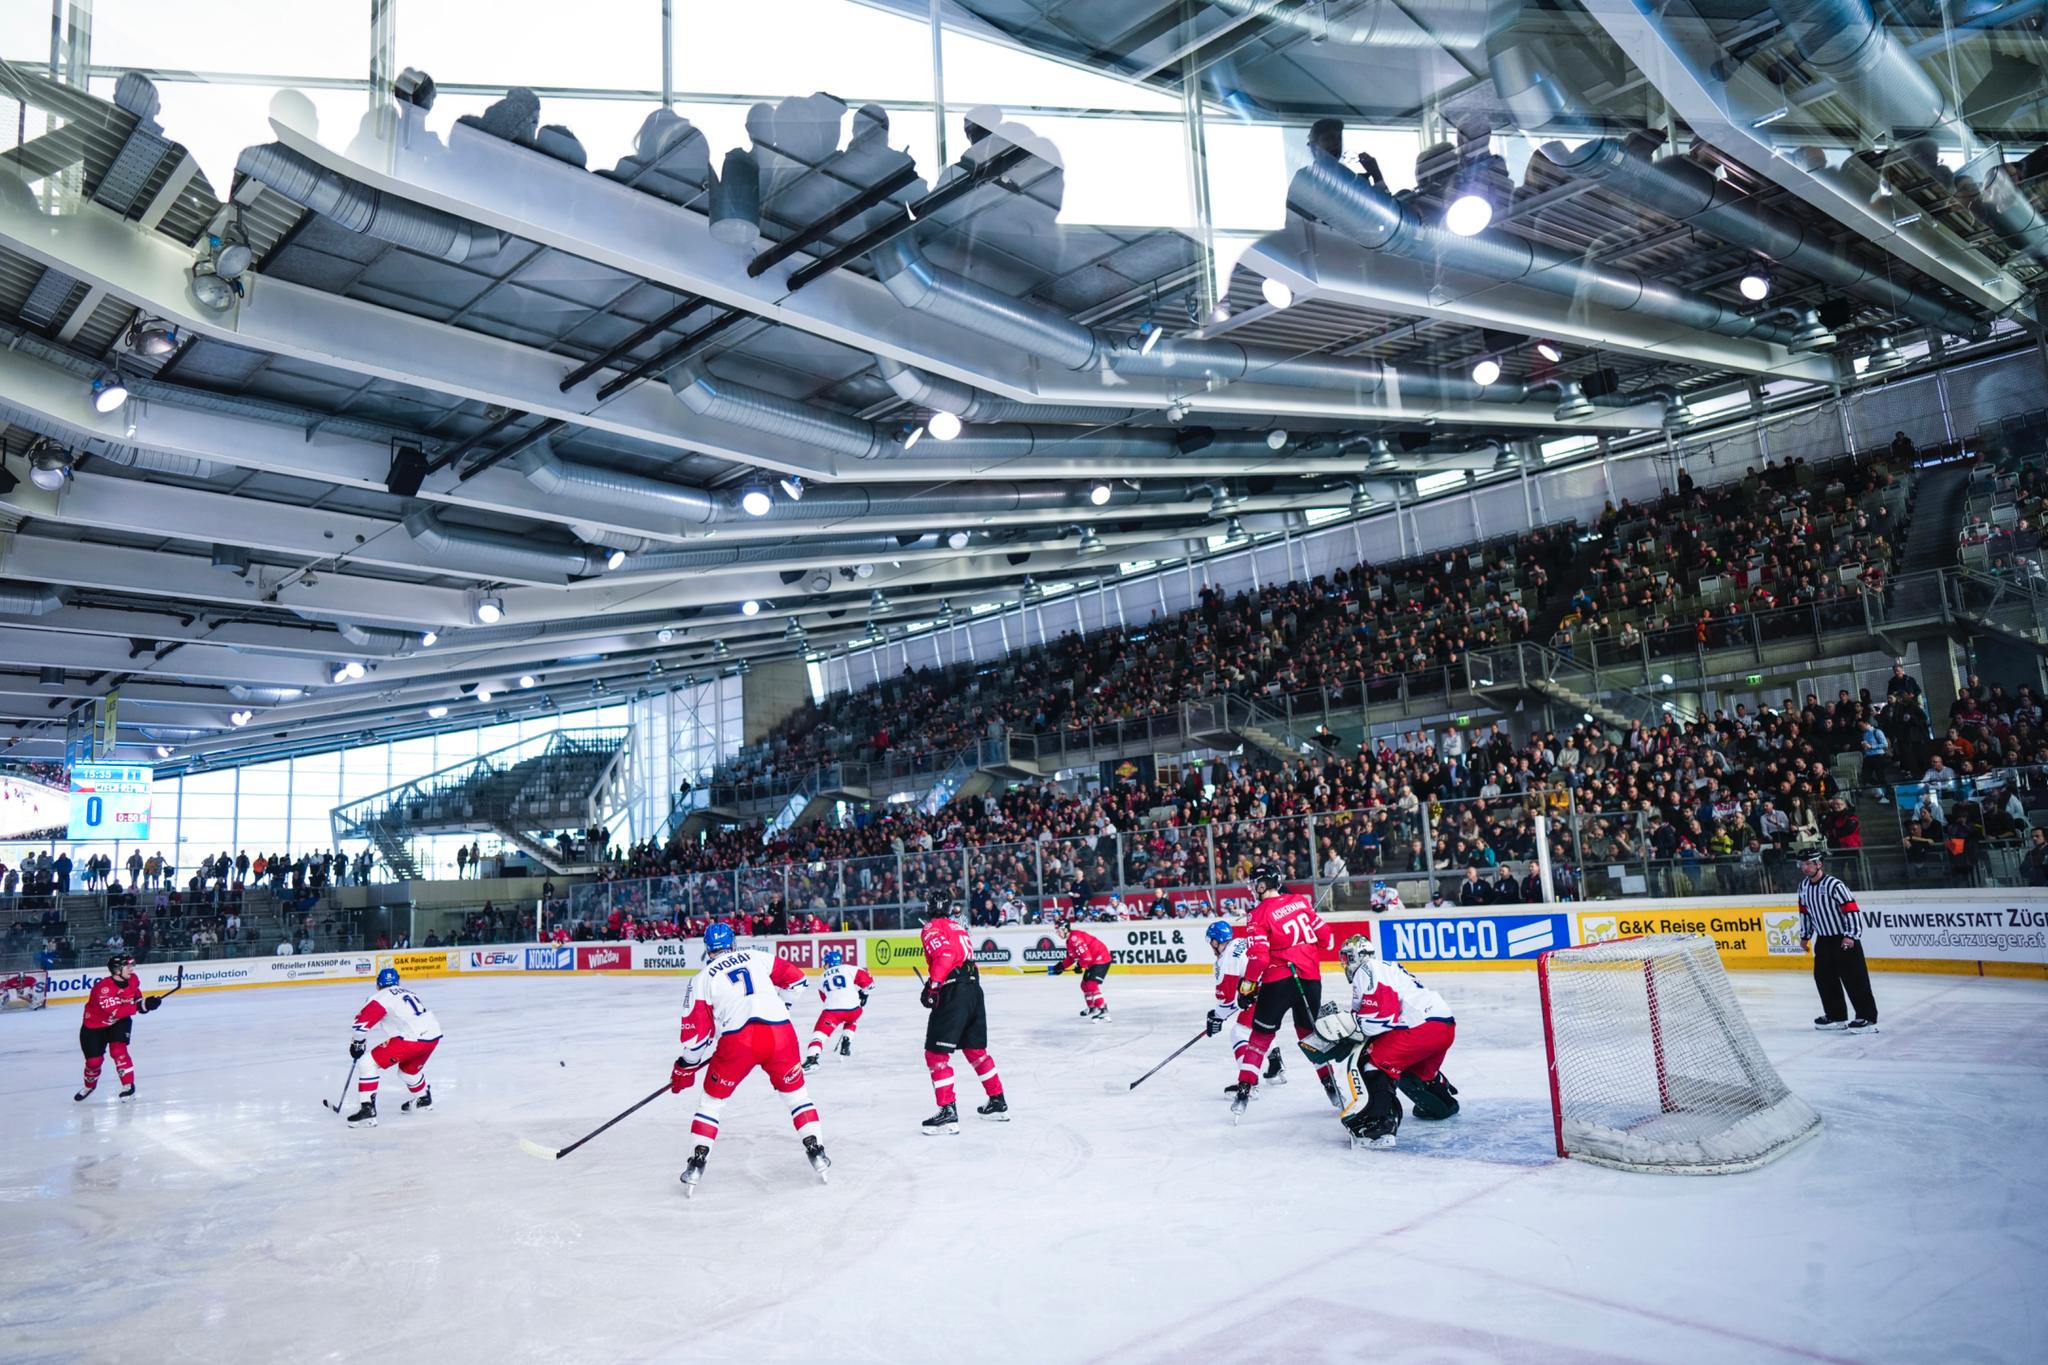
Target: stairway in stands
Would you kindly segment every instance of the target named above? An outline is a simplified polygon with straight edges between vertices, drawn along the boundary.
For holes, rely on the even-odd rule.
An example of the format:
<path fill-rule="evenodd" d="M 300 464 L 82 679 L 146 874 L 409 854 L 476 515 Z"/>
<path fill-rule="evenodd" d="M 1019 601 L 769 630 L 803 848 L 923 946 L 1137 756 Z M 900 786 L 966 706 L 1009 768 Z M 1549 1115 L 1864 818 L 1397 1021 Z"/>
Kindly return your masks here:
<path fill-rule="evenodd" d="M 1962 522 L 1969 480 L 1969 465 L 1958 462 L 1923 469 L 1916 478 L 1910 528 L 1900 549 L 1893 578 L 1918 571 L 1951 567 L 1956 563 L 1957 546 L 1956 533 Z"/>

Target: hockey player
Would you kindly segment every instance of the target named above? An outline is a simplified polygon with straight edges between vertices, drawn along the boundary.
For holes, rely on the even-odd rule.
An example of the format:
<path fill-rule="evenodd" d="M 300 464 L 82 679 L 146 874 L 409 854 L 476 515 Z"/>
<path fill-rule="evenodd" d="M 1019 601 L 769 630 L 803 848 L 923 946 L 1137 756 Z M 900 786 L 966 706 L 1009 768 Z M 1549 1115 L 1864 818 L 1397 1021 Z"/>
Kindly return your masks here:
<path fill-rule="evenodd" d="M 1232 1055 L 1242 1064 L 1252 1029 L 1252 1009 L 1238 1004 L 1238 989 L 1244 973 L 1248 943 L 1227 921 L 1217 920 L 1205 932 L 1215 955 L 1214 982 L 1217 1004 L 1209 1013 L 1205 1027 L 1208 1036 L 1214 1037 L 1228 1021 L 1232 1027 Z M 1264 1080 L 1271 1085 L 1285 1084 L 1284 1065 L 1281 1051 L 1272 1049 L 1266 1058 Z M 1236 1097 L 1238 1086 L 1235 1080 L 1224 1088 L 1225 1094 Z"/>
<path fill-rule="evenodd" d="M 133 1064 L 128 1048 L 134 1014 L 154 1011 L 161 1003 L 161 996 L 143 997 L 138 982 L 131 973 L 133 958 L 118 953 L 108 959 L 108 974 L 94 983 L 85 1006 L 79 1040 L 85 1058 L 82 1089 L 74 1096 L 74 1101 L 85 1101 L 95 1090 L 106 1053 L 111 1052 L 122 1087 L 117 1098 L 125 1100 L 134 1096 L 136 1089 Z"/>
<path fill-rule="evenodd" d="M 1360 934 L 1347 938 L 1339 950 L 1354 994 L 1351 1012 L 1335 1009 L 1317 1020 L 1314 1038 L 1303 1042 L 1304 1053 L 1321 1062 L 1346 1062 L 1346 1098 L 1340 1117 L 1355 1146 L 1384 1150 L 1394 1147 L 1402 1114 L 1395 1088 L 1409 1097 L 1416 1119 L 1445 1120 L 1459 1112 L 1456 1089 L 1442 1072 L 1442 1063 L 1455 1038 L 1455 1021 L 1443 997 L 1396 963 L 1380 960 L 1371 941 Z"/>
<path fill-rule="evenodd" d="M 676 1094 L 693 1084 L 698 1071 L 708 1069 L 703 1094 L 690 1128 L 697 1142 L 679 1178 L 690 1196 L 703 1175 L 711 1148 L 719 1134 L 719 1111 L 745 1078 L 757 1065 L 790 1106 L 791 1120 L 809 1163 L 822 1181 L 831 1164 L 821 1143 L 818 1111 L 808 1096 L 795 1031 L 787 1006 L 809 984 L 801 970 L 785 959 L 754 948 L 736 948 L 733 928 L 725 921 L 713 921 L 704 932 L 706 960 L 702 969 L 688 981 L 680 1034 L 682 1050 L 673 1066 L 669 1088 Z"/>
<path fill-rule="evenodd" d="M 1048 966 L 1049 975 L 1057 976 L 1070 968 L 1079 971 L 1084 1003 L 1081 1017 L 1107 1022 L 1109 1014 L 1101 986 L 1111 966 L 1112 954 L 1102 940 L 1085 931 L 1073 928 L 1071 919 L 1062 919 L 1055 922 L 1055 933 L 1065 940 L 1066 955 L 1062 962 Z"/>
<path fill-rule="evenodd" d="M 1237 1005 L 1252 1008 L 1252 1031 L 1239 1065 L 1239 1080 L 1231 1107 L 1233 1121 L 1243 1114 L 1277 1032 L 1291 1013 L 1298 1039 L 1310 1035 L 1320 1002 L 1320 953 L 1329 931 L 1307 897 L 1285 892 L 1280 872 L 1268 863 L 1253 867 L 1250 880 L 1258 900 L 1246 923 L 1247 962 L 1238 986 Z M 1329 1065 L 1318 1065 L 1317 1074 L 1333 1107 L 1343 1108 Z"/>
<path fill-rule="evenodd" d="M 1369 900 L 1369 907 L 1375 914 L 1382 914 L 1401 911 L 1404 907 L 1398 890 L 1383 880 L 1374 880 Z"/>
<path fill-rule="evenodd" d="M 45 1003 L 45 989 L 41 979 L 33 973 L 24 971 L 10 974 L 0 978 L 0 1004 L 32 1009 L 42 1008 Z"/>
<path fill-rule="evenodd" d="M 803 1066 L 806 1071 L 815 1068 L 836 1030 L 839 1034 L 837 1052 L 843 1057 L 851 1057 L 854 1033 L 875 981 L 867 970 L 856 967 L 850 974 L 845 967 L 843 952 L 835 948 L 825 952 L 819 994 L 823 1007 L 815 1022 Z"/>
<path fill-rule="evenodd" d="M 951 1054 L 960 1051 L 979 1078 L 988 1100 L 975 1111 L 989 1120 L 1009 1121 L 1009 1106 L 994 1061 L 988 1052 L 985 1001 L 968 934 L 951 916 L 950 897 L 934 892 L 928 899 L 921 939 L 928 973 L 919 1001 L 931 1012 L 926 1031 L 925 1057 L 939 1111 L 920 1126 L 926 1136 L 959 1133 Z"/>
<path fill-rule="evenodd" d="M 397 970 L 387 966 L 378 972 L 375 992 L 354 1017 L 349 1052 L 355 1063 L 359 1107 L 346 1118 L 349 1126 L 377 1127 L 376 1097 L 383 1071 L 396 1068 L 403 1079 L 409 1098 L 401 1104 L 401 1113 L 423 1114 L 432 1107 L 432 1097 L 424 1069 L 443 1035 L 437 1018 L 411 989 L 403 987 Z M 369 1035 L 381 1026 L 385 1038 L 372 1047 Z"/>

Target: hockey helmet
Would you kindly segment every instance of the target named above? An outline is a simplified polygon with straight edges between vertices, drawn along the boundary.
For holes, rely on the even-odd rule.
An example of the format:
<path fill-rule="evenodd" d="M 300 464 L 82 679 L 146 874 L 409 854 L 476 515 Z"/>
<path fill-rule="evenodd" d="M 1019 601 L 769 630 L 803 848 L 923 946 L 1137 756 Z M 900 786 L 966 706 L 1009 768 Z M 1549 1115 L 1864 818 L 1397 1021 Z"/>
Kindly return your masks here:
<path fill-rule="evenodd" d="M 401 979 L 400 973 L 394 968 L 388 966 L 381 969 L 376 976 L 375 982 L 377 989 L 384 989 L 399 986 Z"/>
<path fill-rule="evenodd" d="M 1283 884 L 1283 877 L 1279 870 L 1271 864 L 1262 863 L 1254 866 L 1251 870 L 1250 877 L 1251 884 L 1255 892 L 1278 892 Z"/>
<path fill-rule="evenodd" d="M 1347 980 L 1353 978 L 1361 967 L 1377 957 L 1376 947 L 1370 938 L 1361 934 L 1353 934 L 1345 939 L 1339 948 Z"/>
<path fill-rule="evenodd" d="M 730 924 L 723 920 L 715 920 L 706 927 L 703 936 L 704 945 L 707 952 L 715 952 L 731 949 L 734 945 L 735 939 L 734 932 Z"/>
<path fill-rule="evenodd" d="M 1386 882 L 1382 879 L 1376 879 L 1372 884 L 1373 891 L 1384 891 L 1386 888 Z"/>
<path fill-rule="evenodd" d="M 135 959 L 130 955 L 123 953 L 118 953 L 111 956 L 108 960 L 108 970 L 110 974 L 117 974 L 121 969 L 133 966 Z"/>
<path fill-rule="evenodd" d="M 946 918 L 952 913 L 952 898 L 944 891 L 934 891 L 929 893 L 926 900 L 925 915 L 927 919 Z"/>
<path fill-rule="evenodd" d="M 839 949 L 829 949 L 824 954 L 822 960 L 823 966 L 828 969 L 840 967 L 844 962 L 844 954 Z"/>
<path fill-rule="evenodd" d="M 1206 931 L 1206 938 L 1214 945 L 1220 947 L 1229 943 L 1233 936 L 1233 932 L 1229 922 L 1222 920 L 1210 923 Z"/>

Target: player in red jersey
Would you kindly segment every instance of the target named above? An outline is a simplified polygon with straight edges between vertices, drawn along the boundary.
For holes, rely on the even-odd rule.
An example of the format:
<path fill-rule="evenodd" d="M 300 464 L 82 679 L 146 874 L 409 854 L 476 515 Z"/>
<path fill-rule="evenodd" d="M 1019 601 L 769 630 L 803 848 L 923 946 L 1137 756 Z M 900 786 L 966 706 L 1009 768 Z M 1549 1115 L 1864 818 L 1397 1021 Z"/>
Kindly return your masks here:
<path fill-rule="evenodd" d="M 824 954 L 819 993 L 823 1007 L 815 1022 L 803 1065 L 807 1071 L 815 1068 L 835 1032 L 839 1032 L 838 1053 L 843 1057 L 851 1057 L 853 1037 L 875 981 L 867 970 L 856 967 L 849 972 L 840 949 L 829 949 Z"/>
<path fill-rule="evenodd" d="M 106 1053 L 111 1052 L 122 1087 L 117 1098 L 126 1099 L 135 1095 L 134 1069 L 128 1048 L 134 1014 L 156 1010 L 162 1001 L 158 996 L 143 997 L 138 981 L 131 975 L 132 958 L 120 953 L 108 959 L 108 974 L 94 983 L 85 1007 L 79 1037 L 85 1059 L 83 1088 L 73 1097 L 75 1101 L 85 1101 L 95 1090 Z"/>
<path fill-rule="evenodd" d="M 1049 974 L 1056 976 L 1071 968 L 1080 971 L 1080 982 L 1085 1004 L 1080 1016 L 1106 1022 L 1110 1016 L 1101 987 L 1112 962 L 1111 952 L 1101 939 L 1082 930 L 1073 929 L 1071 919 L 1059 919 L 1054 930 L 1065 940 L 1066 956 L 1063 961 L 1048 968 Z"/>
<path fill-rule="evenodd" d="M 1007 1122 L 1009 1109 L 1003 1087 L 987 1047 L 986 1007 L 968 933 L 951 917 L 950 898 L 943 892 L 930 894 L 921 939 L 929 974 L 919 1001 L 931 1012 L 926 1031 L 925 1056 L 939 1110 L 920 1126 L 926 1135 L 959 1133 L 951 1054 L 958 1050 L 977 1074 L 988 1098 L 975 1112 L 988 1119 Z"/>
<path fill-rule="evenodd" d="M 1275 1035 L 1291 1013 L 1298 1039 L 1310 1036 L 1320 1005 L 1321 968 L 1320 953 L 1331 935 L 1308 897 L 1286 892 L 1279 869 L 1263 864 L 1252 869 L 1252 886 L 1259 900 L 1246 921 L 1246 965 L 1239 984 L 1237 1004 L 1253 1006 L 1252 1032 L 1240 1061 L 1238 1083 L 1231 1107 L 1233 1121 L 1244 1113 Z M 1318 1065 L 1317 1074 L 1334 1108 L 1343 1105 L 1329 1064 Z"/>

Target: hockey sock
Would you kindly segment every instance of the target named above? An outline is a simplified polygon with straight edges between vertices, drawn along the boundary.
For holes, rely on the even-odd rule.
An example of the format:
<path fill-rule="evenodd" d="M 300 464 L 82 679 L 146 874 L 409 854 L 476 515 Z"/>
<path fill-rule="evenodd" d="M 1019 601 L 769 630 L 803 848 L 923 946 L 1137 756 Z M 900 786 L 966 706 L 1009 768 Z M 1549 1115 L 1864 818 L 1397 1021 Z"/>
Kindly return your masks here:
<path fill-rule="evenodd" d="M 133 1085 L 134 1071 L 131 1057 L 126 1045 L 119 1042 L 110 1043 L 108 1050 L 113 1059 L 117 1073 L 124 1087 Z"/>
<path fill-rule="evenodd" d="M 1105 1003 L 1103 994 L 1098 983 L 1090 979 L 1084 978 L 1082 985 L 1085 1000 L 1091 1008 L 1105 1008 Z"/>
<path fill-rule="evenodd" d="M 1003 1094 L 1003 1087 L 990 1054 L 984 1050 L 965 1050 L 963 1054 L 976 1073 L 987 1096 L 993 1098 Z"/>
<path fill-rule="evenodd" d="M 423 1068 L 419 1071 L 407 1074 L 403 1072 L 406 1089 L 410 1095 L 416 1097 L 424 1093 L 427 1087 L 427 1082 Z"/>
<path fill-rule="evenodd" d="M 830 1032 L 821 1028 L 814 1031 L 807 1045 L 807 1054 L 812 1057 L 817 1057 L 825 1050 Z"/>
<path fill-rule="evenodd" d="M 1244 1045 L 1240 1059 L 1239 1083 L 1248 1086 L 1257 1084 L 1268 1051 L 1276 1035 L 1270 1032 L 1254 1032 Z"/>
<path fill-rule="evenodd" d="M 99 1058 L 90 1058 L 85 1061 L 83 1077 L 84 1089 L 90 1091 L 96 1087 L 103 1065 L 103 1060 Z"/>
<path fill-rule="evenodd" d="M 792 1124 L 799 1139 L 809 1136 L 822 1136 L 818 1111 L 810 1100 L 805 1085 L 799 1084 L 796 1088 L 784 1094 L 790 1103 Z"/>
<path fill-rule="evenodd" d="M 948 1053 L 928 1051 L 924 1055 L 934 1088 L 936 1102 L 942 1107 L 953 1104 L 955 1100 L 952 1065 Z"/>
<path fill-rule="evenodd" d="M 701 1094 L 698 1110 L 694 1113 L 691 1125 L 691 1132 L 698 1144 L 708 1148 L 715 1144 L 719 1130 L 719 1113 L 724 1101 L 707 1093 Z"/>
<path fill-rule="evenodd" d="M 373 1099 L 379 1087 L 381 1075 L 380 1069 L 371 1055 L 366 1055 L 359 1064 L 360 1068 L 357 1073 L 357 1083 L 359 1098 L 365 1100 Z"/>

